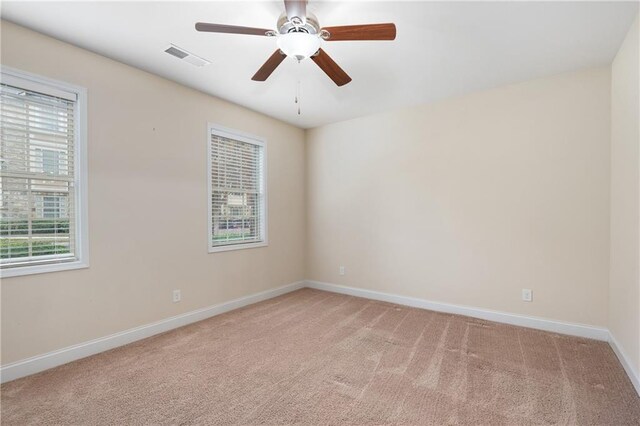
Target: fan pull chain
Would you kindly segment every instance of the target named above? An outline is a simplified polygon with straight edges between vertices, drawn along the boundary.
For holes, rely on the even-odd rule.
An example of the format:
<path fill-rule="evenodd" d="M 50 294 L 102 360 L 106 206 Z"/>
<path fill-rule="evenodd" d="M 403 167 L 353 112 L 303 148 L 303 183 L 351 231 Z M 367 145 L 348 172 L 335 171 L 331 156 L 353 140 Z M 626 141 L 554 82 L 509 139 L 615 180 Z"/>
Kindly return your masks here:
<path fill-rule="evenodd" d="M 294 102 L 297 108 L 297 113 L 300 117 L 301 113 L 301 95 L 300 91 L 301 83 L 301 74 L 302 68 L 299 61 L 298 60 L 298 64 L 295 68 L 296 84 Z"/>
<path fill-rule="evenodd" d="M 300 82 L 298 79 L 297 83 L 296 94 L 295 102 L 297 105 L 297 114 L 300 115 L 301 115 L 301 103 L 300 86 Z"/>

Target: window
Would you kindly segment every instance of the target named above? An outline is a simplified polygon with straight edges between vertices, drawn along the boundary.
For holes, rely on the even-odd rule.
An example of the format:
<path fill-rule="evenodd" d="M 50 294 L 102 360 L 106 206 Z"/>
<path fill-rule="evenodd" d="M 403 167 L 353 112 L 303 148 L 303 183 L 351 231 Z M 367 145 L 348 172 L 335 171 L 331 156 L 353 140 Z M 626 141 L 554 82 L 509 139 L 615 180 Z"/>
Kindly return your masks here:
<path fill-rule="evenodd" d="M 36 217 L 42 219 L 47 218 L 64 219 L 68 218 L 68 209 L 69 197 L 65 194 L 57 194 L 59 195 L 39 196 L 36 200 Z"/>
<path fill-rule="evenodd" d="M 210 125 L 208 134 L 209 182 L 209 252 L 267 246 L 265 171 L 265 141 L 216 126 Z"/>
<path fill-rule="evenodd" d="M 56 175 L 60 174 L 61 158 L 65 153 L 64 151 L 60 151 L 51 149 L 36 148 L 37 158 L 40 164 L 40 171 L 46 174 Z"/>
<path fill-rule="evenodd" d="M 86 134 L 86 93 L 84 89 L 3 67 L 0 82 L 0 272 L 3 277 L 78 268 L 88 266 L 86 202 L 86 156 L 85 152 Z"/>

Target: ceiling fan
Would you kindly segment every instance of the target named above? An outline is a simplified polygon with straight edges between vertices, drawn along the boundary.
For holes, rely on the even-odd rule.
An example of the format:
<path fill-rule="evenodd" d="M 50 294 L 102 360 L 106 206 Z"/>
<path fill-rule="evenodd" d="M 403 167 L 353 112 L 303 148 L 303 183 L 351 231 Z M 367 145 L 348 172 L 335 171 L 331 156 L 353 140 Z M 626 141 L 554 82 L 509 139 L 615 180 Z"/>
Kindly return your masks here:
<path fill-rule="evenodd" d="M 197 22 L 195 26 L 197 31 L 206 32 L 240 34 L 276 37 L 278 49 L 274 52 L 251 79 L 255 81 L 265 81 L 287 56 L 291 56 L 300 61 L 310 57 L 339 87 L 351 82 L 351 77 L 320 47 L 323 41 L 385 40 L 394 40 L 396 36 L 396 26 L 392 23 L 371 24 L 327 27 L 320 27 L 317 18 L 306 10 L 307 0 L 284 0 L 285 11 L 277 21 L 277 30 Z"/>

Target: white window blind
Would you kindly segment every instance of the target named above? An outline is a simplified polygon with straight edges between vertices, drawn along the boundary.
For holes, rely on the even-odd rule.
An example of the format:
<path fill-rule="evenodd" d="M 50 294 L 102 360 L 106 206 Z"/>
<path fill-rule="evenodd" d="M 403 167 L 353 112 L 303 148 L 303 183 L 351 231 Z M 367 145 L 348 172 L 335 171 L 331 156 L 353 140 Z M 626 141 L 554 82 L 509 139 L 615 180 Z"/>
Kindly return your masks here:
<path fill-rule="evenodd" d="M 264 142 L 210 126 L 209 139 L 210 216 L 209 220 L 210 232 L 209 251 L 218 251 L 222 249 L 253 247 L 266 244 L 266 207 L 264 155 Z"/>
<path fill-rule="evenodd" d="M 63 263 L 79 261 L 79 231 L 77 213 L 77 186 L 76 159 L 77 99 L 76 94 L 63 92 L 58 88 L 47 89 L 45 84 L 26 81 L 22 85 L 19 79 L 3 76 L 0 91 L 0 266 L 3 271 L 20 267 Z"/>

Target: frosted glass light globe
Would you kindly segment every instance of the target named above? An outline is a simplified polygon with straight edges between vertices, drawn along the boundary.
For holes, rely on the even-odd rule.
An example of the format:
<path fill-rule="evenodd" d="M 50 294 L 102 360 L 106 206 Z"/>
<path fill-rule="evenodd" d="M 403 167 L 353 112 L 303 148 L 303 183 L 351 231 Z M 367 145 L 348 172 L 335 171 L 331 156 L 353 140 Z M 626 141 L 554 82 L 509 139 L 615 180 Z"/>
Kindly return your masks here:
<path fill-rule="evenodd" d="M 319 36 L 301 32 L 293 32 L 285 34 L 278 35 L 277 44 L 280 50 L 288 56 L 294 56 L 298 61 L 309 57 L 318 51 L 320 47 L 321 41 Z"/>

